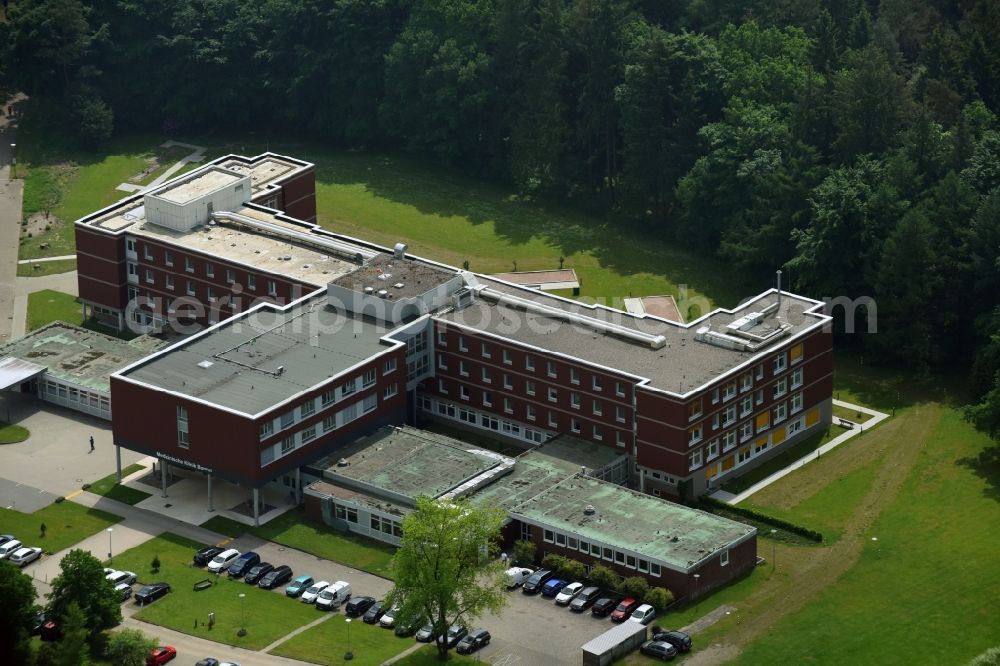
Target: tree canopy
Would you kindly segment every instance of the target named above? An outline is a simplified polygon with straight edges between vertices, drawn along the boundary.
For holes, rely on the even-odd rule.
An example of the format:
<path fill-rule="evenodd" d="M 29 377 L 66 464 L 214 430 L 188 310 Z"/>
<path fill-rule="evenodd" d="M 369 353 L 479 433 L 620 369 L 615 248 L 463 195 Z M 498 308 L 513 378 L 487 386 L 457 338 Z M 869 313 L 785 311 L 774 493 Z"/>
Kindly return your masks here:
<path fill-rule="evenodd" d="M 61 573 L 53 579 L 46 613 L 51 617 L 61 618 L 66 615 L 71 605 L 75 604 L 85 616 L 85 625 L 91 640 L 104 630 L 118 625 L 122 621 L 120 599 L 110 582 L 106 579 L 101 562 L 88 552 L 80 549 L 72 549 L 60 562 Z"/>
<path fill-rule="evenodd" d="M 30 644 L 30 623 L 34 621 L 36 592 L 30 577 L 23 573 L 16 567 L 3 559 L 0 563 L 0 597 L 3 601 L 0 605 L 0 644 L 5 660 L 10 663 L 29 663 L 32 652 Z"/>

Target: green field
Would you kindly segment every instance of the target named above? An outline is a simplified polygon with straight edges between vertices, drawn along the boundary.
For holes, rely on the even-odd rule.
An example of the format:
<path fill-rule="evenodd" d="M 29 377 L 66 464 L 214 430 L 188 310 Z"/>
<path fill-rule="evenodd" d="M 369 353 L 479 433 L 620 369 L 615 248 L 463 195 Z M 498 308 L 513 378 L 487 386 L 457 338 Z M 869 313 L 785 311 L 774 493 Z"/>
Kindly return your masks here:
<path fill-rule="evenodd" d="M 42 547 L 46 553 L 51 554 L 72 546 L 80 541 L 121 521 L 121 517 L 96 509 L 87 508 L 70 501 L 64 501 L 59 503 L 54 503 L 31 514 L 22 513 L 12 509 L 0 508 L 0 533 L 12 533 L 26 545 Z M 41 524 L 46 526 L 45 537 L 41 536 Z"/>
<path fill-rule="evenodd" d="M 26 440 L 30 435 L 29 430 L 21 426 L 0 421 L 0 444 L 5 444 L 18 443 Z"/>
<path fill-rule="evenodd" d="M 64 260 L 59 260 L 25 264 L 18 264 L 17 273 L 18 277 L 37 277 L 58 274 L 75 271 L 77 266 L 75 259 Z"/>
<path fill-rule="evenodd" d="M 52 290 L 47 289 L 29 294 L 27 312 L 27 331 L 36 330 L 56 320 L 79 326 L 83 323 L 82 307 L 75 296 Z"/>
<path fill-rule="evenodd" d="M 131 505 L 134 505 L 151 496 L 150 493 L 117 484 L 115 473 L 91 484 L 86 491 Z M 133 464 L 122 469 L 122 478 L 142 469 L 143 465 Z"/>
<path fill-rule="evenodd" d="M 273 649 L 268 653 L 330 666 L 345 664 L 344 655 L 348 648 L 348 630 L 343 613 L 329 614 L 329 619 L 293 637 Z M 414 638 L 396 638 L 393 631 L 352 619 L 350 626 L 350 650 L 353 655 L 353 664 L 376 666 L 414 645 Z"/>
<path fill-rule="evenodd" d="M 250 533 L 262 538 L 386 578 L 390 577 L 389 563 L 396 549 L 370 539 L 344 533 L 306 518 L 301 509 L 289 511 L 259 527 L 254 528 L 221 516 L 214 517 L 202 524 L 204 528 L 234 537 L 244 533 Z"/>
<path fill-rule="evenodd" d="M 115 556 L 113 560 L 113 567 L 136 572 L 141 583 L 165 581 L 172 586 L 172 591 L 136 614 L 138 619 L 211 640 L 255 650 L 266 646 L 297 628 L 321 617 L 321 612 L 310 606 L 286 597 L 281 590 L 267 591 L 224 576 L 219 576 L 217 585 L 198 593 L 193 590 L 193 584 L 206 578 L 216 578 L 204 569 L 192 566 L 192 553 L 203 545 L 169 533 L 165 533 L 141 545 Z M 241 593 L 245 594 L 246 636 L 236 635 L 241 627 Z M 161 564 L 159 572 L 154 574 L 149 567 L 154 556 L 159 557 Z M 213 629 L 207 628 L 207 613 L 211 611 L 216 613 L 216 623 Z"/>

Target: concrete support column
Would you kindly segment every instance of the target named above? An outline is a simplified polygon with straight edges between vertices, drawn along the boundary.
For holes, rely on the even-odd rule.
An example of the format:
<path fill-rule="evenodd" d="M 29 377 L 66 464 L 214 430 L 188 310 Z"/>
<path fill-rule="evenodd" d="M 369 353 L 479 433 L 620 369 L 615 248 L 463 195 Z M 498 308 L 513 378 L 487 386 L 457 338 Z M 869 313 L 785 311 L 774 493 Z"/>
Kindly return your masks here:
<path fill-rule="evenodd" d="M 213 498 L 212 491 L 212 475 L 208 473 L 207 478 L 207 487 L 208 509 L 209 512 L 214 512 Z"/>
<path fill-rule="evenodd" d="M 121 484 L 122 480 L 121 451 L 121 447 L 116 442 L 115 446 L 116 456 L 116 475 L 117 483 Z"/>
<path fill-rule="evenodd" d="M 253 508 L 254 526 L 257 527 L 259 526 L 259 489 L 255 487 L 252 492 L 253 500 Z"/>
<path fill-rule="evenodd" d="M 300 468 L 296 468 L 295 473 L 295 495 L 296 505 L 300 505 L 302 503 L 301 488 L 301 479 Z"/>
<path fill-rule="evenodd" d="M 118 321 L 118 330 L 123 331 L 125 327 L 124 324 L 124 317 L 123 312 L 119 310 L 117 315 Z"/>
<path fill-rule="evenodd" d="M 162 489 L 161 498 L 168 498 L 167 491 L 167 464 L 165 460 L 160 460 L 161 482 L 161 491 Z"/>

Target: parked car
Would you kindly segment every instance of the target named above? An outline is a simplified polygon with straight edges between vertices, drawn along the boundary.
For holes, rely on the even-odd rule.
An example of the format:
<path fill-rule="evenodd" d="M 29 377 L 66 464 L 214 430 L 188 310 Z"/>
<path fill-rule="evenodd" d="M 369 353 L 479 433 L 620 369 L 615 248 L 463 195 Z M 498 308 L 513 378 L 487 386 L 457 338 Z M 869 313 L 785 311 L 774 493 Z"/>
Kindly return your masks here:
<path fill-rule="evenodd" d="M 642 604 L 634 611 L 629 618 L 632 621 L 638 622 L 644 625 L 648 625 L 656 616 L 655 608 L 651 605 L 647 604 Z"/>
<path fill-rule="evenodd" d="M 505 581 L 508 589 L 513 589 L 522 585 L 534 572 L 534 570 L 526 567 L 511 567 L 506 570 L 505 575 Z"/>
<path fill-rule="evenodd" d="M 281 565 L 273 569 L 261 577 L 258 586 L 263 589 L 272 589 L 288 582 L 291 578 L 293 574 L 291 568 L 286 565 Z"/>
<path fill-rule="evenodd" d="M 209 657 L 198 661 L 194 666 L 219 666 L 220 662 L 214 658 Z"/>
<path fill-rule="evenodd" d="M 424 622 L 424 618 L 418 614 L 410 617 L 408 620 L 396 621 L 394 629 L 394 634 L 398 637 L 408 637 L 413 635 L 417 628 L 421 626 Z"/>
<path fill-rule="evenodd" d="M 395 617 L 399 610 L 398 606 L 393 606 L 384 612 L 379 621 L 379 625 L 384 628 L 392 628 L 395 624 Z"/>
<path fill-rule="evenodd" d="M 692 641 L 691 636 L 683 632 L 674 630 L 674 631 L 659 632 L 653 635 L 653 640 L 660 641 L 665 641 L 672 644 L 680 652 L 689 652 L 692 647 Z"/>
<path fill-rule="evenodd" d="M 39 632 L 40 640 L 45 641 L 56 641 L 62 638 L 61 630 L 55 620 L 46 620 L 42 625 Z"/>
<path fill-rule="evenodd" d="M 639 602 L 632 598 L 627 598 L 622 600 L 611 614 L 612 621 L 617 622 L 621 622 L 627 619 L 639 606 Z"/>
<path fill-rule="evenodd" d="M 299 598 L 303 603 L 315 603 L 318 597 L 323 590 L 330 586 L 330 581 L 320 581 L 316 582 L 302 593 Z"/>
<path fill-rule="evenodd" d="M 262 562 L 252 567 L 245 575 L 243 579 L 245 583 L 253 585 L 258 583 L 263 577 L 265 575 L 274 569 L 273 565 L 266 562 Z"/>
<path fill-rule="evenodd" d="M 240 578 L 261 561 L 259 554 L 252 552 L 247 552 L 239 556 L 228 568 L 228 574 L 230 578 Z"/>
<path fill-rule="evenodd" d="M 300 575 L 286 588 L 285 592 L 288 597 L 296 598 L 304 592 L 314 583 L 314 579 L 308 575 Z"/>
<path fill-rule="evenodd" d="M 135 602 L 141 605 L 145 605 L 162 597 L 171 591 L 171 586 L 164 582 L 159 582 L 153 584 L 147 585 L 141 588 L 135 595 Z"/>
<path fill-rule="evenodd" d="M 125 583 L 121 583 L 116 585 L 114 589 L 119 595 L 120 602 L 123 602 L 127 600 L 132 596 L 133 590 L 132 585 Z"/>
<path fill-rule="evenodd" d="M 470 654 L 488 645 L 491 639 L 490 633 L 484 629 L 475 629 L 460 640 L 456 647 L 456 652 L 460 654 Z"/>
<path fill-rule="evenodd" d="M 130 585 L 136 582 L 137 578 L 136 573 L 125 571 L 116 571 L 107 575 L 106 578 L 116 587 L 120 584 L 124 583 Z"/>
<path fill-rule="evenodd" d="M 570 583 L 561 579 L 556 579 L 554 578 L 549 580 L 543 585 L 541 593 L 543 597 L 554 598 Z"/>
<path fill-rule="evenodd" d="M 602 592 L 601 588 L 591 586 L 583 588 L 572 601 L 569 605 L 572 611 L 581 612 L 594 605 L 597 600 L 601 596 Z"/>
<path fill-rule="evenodd" d="M 678 651 L 671 643 L 665 641 L 649 640 L 642 643 L 640 647 L 640 652 L 645 655 L 660 659 L 666 661 L 671 660 L 676 656 Z"/>
<path fill-rule="evenodd" d="M 231 548 L 224 551 L 215 556 L 208 564 L 208 571 L 214 573 L 220 573 L 228 568 L 241 554 L 239 550 Z"/>
<path fill-rule="evenodd" d="M 348 617 L 361 617 L 377 602 L 373 597 L 363 596 L 353 598 L 345 605 L 345 615 Z"/>
<path fill-rule="evenodd" d="M 42 550 L 40 547 L 25 547 L 17 550 L 11 554 L 8 559 L 11 563 L 23 568 L 26 565 L 36 560 L 41 556 Z"/>
<path fill-rule="evenodd" d="M 16 539 L 11 539 L 0 546 L 0 559 L 5 559 L 18 550 L 23 547 L 22 543 Z"/>
<path fill-rule="evenodd" d="M 40 634 L 42 627 L 46 621 L 46 617 L 44 613 L 37 613 L 31 623 L 30 635 L 34 636 Z"/>
<path fill-rule="evenodd" d="M 362 618 L 366 624 L 376 624 L 380 621 L 386 611 L 384 601 L 378 600 L 373 603 L 364 614 Z"/>
<path fill-rule="evenodd" d="M 573 582 L 562 588 L 555 598 L 555 603 L 558 605 L 569 605 L 582 590 L 584 587 L 582 583 L 578 582 Z"/>
<path fill-rule="evenodd" d="M 225 548 L 214 546 L 207 546 L 199 550 L 194 554 L 193 559 L 194 564 L 198 566 L 205 566 L 218 555 L 225 551 Z"/>
<path fill-rule="evenodd" d="M 591 610 L 592 615 L 598 617 L 605 617 L 614 611 L 621 598 L 613 595 L 601 597 L 593 604 Z"/>
<path fill-rule="evenodd" d="M 468 633 L 468 631 L 466 627 L 459 625 L 453 625 L 448 628 L 446 633 L 437 639 L 439 643 L 443 643 L 450 649 L 454 648 Z"/>
<path fill-rule="evenodd" d="M 5 534 L 0 534 L 0 545 L 2 545 L 7 542 L 15 539 L 15 535 Z"/>
<path fill-rule="evenodd" d="M 161 646 L 153 649 L 150 655 L 146 660 L 147 666 L 158 666 L 166 663 L 176 658 L 177 654 L 176 648 L 168 645 L 166 646 Z"/>
<path fill-rule="evenodd" d="M 416 641 L 426 643 L 432 642 L 434 638 L 434 627 L 433 623 L 427 623 L 416 632 L 414 636 Z"/>
<path fill-rule="evenodd" d="M 351 596 L 352 590 L 350 584 L 344 581 L 337 581 L 327 587 L 320 593 L 315 602 L 317 608 L 326 610 L 338 608 L 342 604 L 347 603 Z"/>
<path fill-rule="evenodd" d="M 551 570 L 542 569 L 534 572 L 522 585 L 522 592 L 525 594 L 534 594 L 539 592 L 544 584 L 552 578 L 553 574 Z"/>

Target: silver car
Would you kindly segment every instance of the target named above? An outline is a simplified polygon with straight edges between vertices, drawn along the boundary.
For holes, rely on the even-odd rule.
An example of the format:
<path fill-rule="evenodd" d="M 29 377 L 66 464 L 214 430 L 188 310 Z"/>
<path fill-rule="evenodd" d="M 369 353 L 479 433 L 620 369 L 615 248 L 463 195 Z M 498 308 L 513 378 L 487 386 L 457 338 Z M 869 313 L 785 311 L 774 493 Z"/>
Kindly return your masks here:
<path fill-rule="evenodd" d="M 23 567 L 40 557 L 42 550 L 40 547 L 23 547 L 10 554 L 8 559 L 12 563 L 20 567 Z"/>

